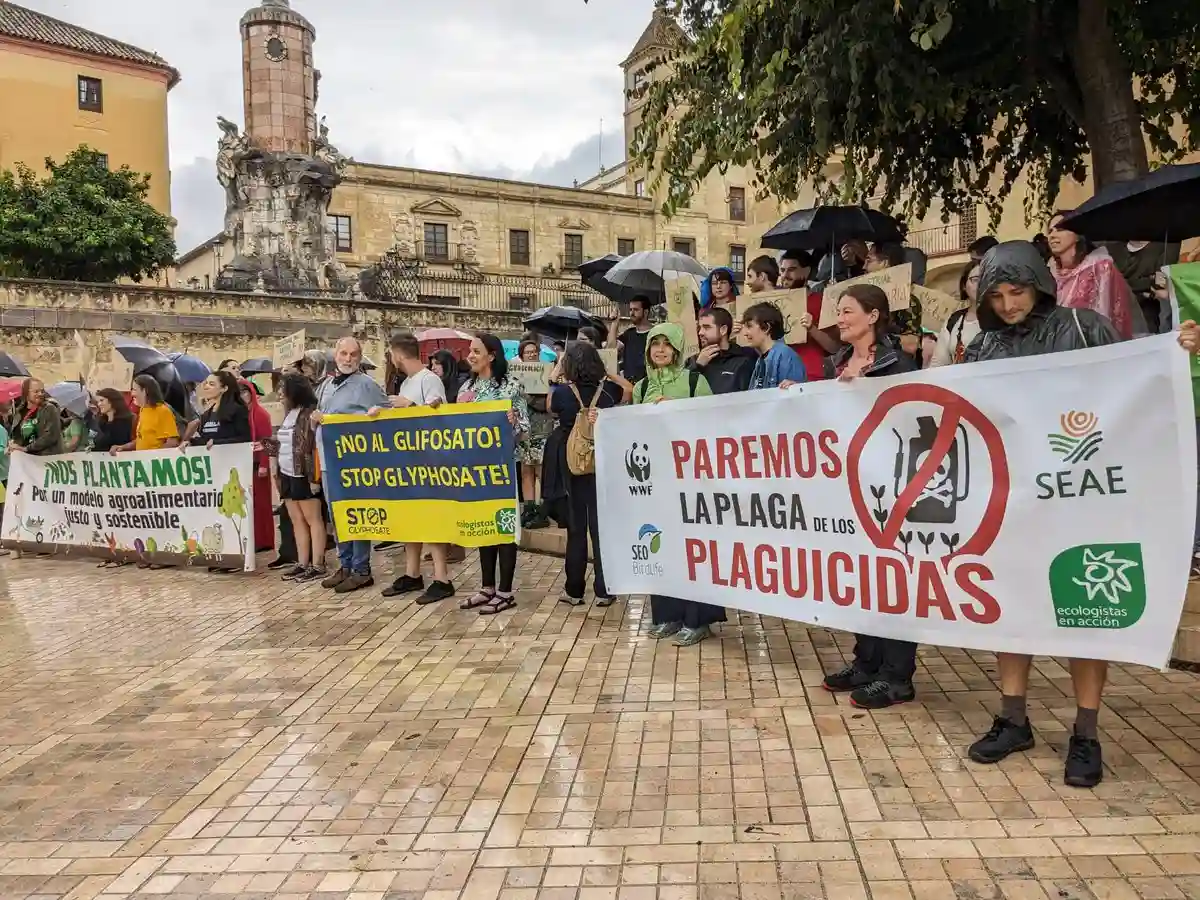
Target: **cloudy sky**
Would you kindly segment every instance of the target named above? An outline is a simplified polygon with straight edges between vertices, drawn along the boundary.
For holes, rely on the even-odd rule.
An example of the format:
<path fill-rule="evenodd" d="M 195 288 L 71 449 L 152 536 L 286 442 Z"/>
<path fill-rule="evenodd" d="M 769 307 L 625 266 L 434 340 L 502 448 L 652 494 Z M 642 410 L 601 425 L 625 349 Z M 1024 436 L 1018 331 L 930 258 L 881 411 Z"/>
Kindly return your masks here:
<path fill-rule="evenodd" d="M 594 175 L 601 159 L 600 123 L 603 118 L 603 163 L 609 167 L 622 159 L 622 83 L 619 65 L 650 19 L 652 0 L 516 0 L 437 0 L 431 3 L 360 0 L 290 0 L 316 27 L 315 61 L 322 74 L 319 112 L 327 117 L 332 141 L 345 153 L 363 161 L 565 184 Z M 24 5 L 159 53 L 181 72 L 182 82 L 171 92 L 170 117 L 174 211 L 179 223 L 177 238 L 181 253 L 220 230 L 224 203 L 214 170 L 217 114 L 242 122 L 240 16 L 255 0 L 17 0 Z"/>

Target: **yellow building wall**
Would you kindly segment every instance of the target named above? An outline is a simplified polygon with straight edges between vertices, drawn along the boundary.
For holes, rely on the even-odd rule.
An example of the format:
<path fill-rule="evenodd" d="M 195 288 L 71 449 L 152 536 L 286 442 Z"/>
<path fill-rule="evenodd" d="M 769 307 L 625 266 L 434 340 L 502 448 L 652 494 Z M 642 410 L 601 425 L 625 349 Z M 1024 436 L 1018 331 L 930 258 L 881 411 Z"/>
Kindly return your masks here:
<path fill-rule="evenodd" d="M 59 161 L 82 143 L 108 155 L 111 168 L 128 165 L 134 171 L 150 174 L 150 203 L 163 214 L 171 214 L 167 108 L 168 72 L 73 54 L 68 51 L 0 39 L 0 170 L 12 169 L 20 161 L 42 174 L 45 156 Z M 97 113 L 78 109 L 78 76 L 93 77 L 102 80 L 103 112 Z"/>

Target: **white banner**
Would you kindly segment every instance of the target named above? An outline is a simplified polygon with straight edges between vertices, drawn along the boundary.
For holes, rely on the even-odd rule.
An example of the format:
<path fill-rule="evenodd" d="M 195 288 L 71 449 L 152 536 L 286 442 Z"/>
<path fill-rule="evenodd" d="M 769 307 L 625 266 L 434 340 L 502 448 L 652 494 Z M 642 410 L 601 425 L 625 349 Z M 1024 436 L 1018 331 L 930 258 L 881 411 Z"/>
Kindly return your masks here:
<path fill-rule="evenodd" d="M 1196 442 L 1188 359 L 1169 334 L 1109 347 L 1005 361 L 945 367 L 900 378 L 811 383 L 788 391 L 764 391 L 601 411 L 596 432 L 601 548 L 606 580 L 612 593 L 650 593 L 685 598 L 848 631 L 955 647 L 1124 661 L 1159 666 L 1167 663 L 1185 599 L 1195 520 Z"/>
<path fill-rule="evenodd" d="M 0 543 L 5 548 L 64 556 L 81 555 L 151 564 L 254 568 L 252 456 L 250 443 L 215 447 L 121 453 L 78 453 L 44 457 L 12 453 Z"/>

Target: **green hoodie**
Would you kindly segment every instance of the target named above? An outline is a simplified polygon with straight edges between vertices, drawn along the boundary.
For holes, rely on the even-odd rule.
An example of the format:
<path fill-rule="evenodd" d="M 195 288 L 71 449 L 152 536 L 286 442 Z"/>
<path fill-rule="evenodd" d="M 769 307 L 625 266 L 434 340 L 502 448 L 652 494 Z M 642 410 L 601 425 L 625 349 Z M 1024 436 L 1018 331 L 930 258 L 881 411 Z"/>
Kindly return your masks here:
<path fill-rule="evenodd" d="M 684 346 L 684 332 L 680 325 L 673 323 L 663 323 L 652 328 L 646 338 L 646 360 L 647 376 L 634 387 L 633 400 L 634 404 L 653 403 L 659 398 L 674 399 L 685 399 L 691 396 L 712 396 L 712 390 L 703 375 L 698 375 L 693 395 L 691 388 L 691 374 L 684 364 L 683 354 Z M 675 364 L 662 368 L 655 368 L 650 359 L 650 348 L 656 336 L 665 336 L 676 351 Z"/>

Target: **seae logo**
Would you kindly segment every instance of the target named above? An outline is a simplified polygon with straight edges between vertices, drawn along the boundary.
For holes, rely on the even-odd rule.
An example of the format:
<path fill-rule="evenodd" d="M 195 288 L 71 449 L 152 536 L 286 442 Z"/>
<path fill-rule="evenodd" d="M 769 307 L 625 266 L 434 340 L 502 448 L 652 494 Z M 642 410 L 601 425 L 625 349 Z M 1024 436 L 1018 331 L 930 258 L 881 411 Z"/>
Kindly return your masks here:
<path fill-rule="evenodd" d="M 627 473 L 630 479 L 629 490 L 631 495 L 648 496 L 652 494 L 653 487 L 651 481 L 651 465 L 648 444 L 634 442 L 625 455 L 625 464 Z"/>
<path fill-rule="evenodd" d="M 637 541 L 631 545 L 631 551 L 633 562 L 633 572 L 638 575 L 659 577 L 664 574 L 663 566 L 652 558 L 660 552 L 662 543 L 662 532 L 657 526 L 650 524 L 644 524 L 639 528 Z"/>
<path fill-rule="evenodd" d="M 1127 494 L 1123 465 L 1087 465 L 1102 449 L 1104 438 L 1098 417 L 1092 412 L 1068 411 L 1059 417 L 1059 431 L 1048 434 L 1047 439 L 1052 453 L 1061 458 L 1066 467 L 1053 472 L 1043 472 L 1036 475 L 1037 499 L 1044 500 L 1081 498 L 1090 496 L 1101 497 Z"/>

